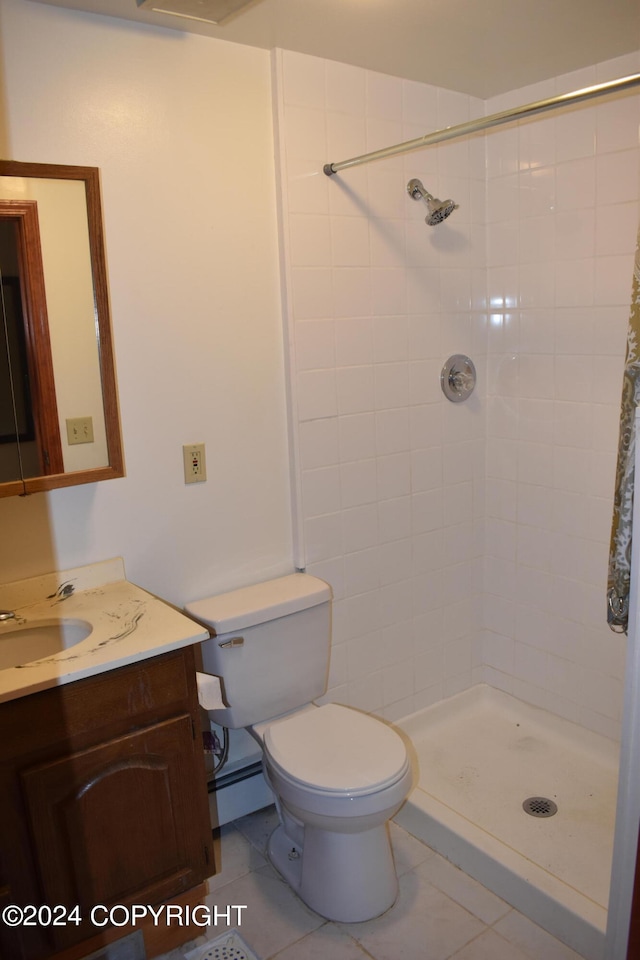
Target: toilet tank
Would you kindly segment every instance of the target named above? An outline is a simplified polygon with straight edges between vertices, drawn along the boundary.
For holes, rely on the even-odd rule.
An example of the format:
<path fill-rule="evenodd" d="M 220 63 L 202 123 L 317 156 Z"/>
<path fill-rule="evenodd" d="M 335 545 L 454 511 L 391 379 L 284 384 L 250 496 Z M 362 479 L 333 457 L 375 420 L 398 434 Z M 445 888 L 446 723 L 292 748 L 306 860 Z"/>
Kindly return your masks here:
<path fill-rule="evenodd" d="M 324 693 L 327 685 L 330 647 L 331 589 L 325 582 L 308 574 L 297 573 L 187 604 L 186 611 L 209 628 L 214 636 L 201 644 L 204 672 L 221 677 L 222 695 L 227 708 L 210 710 L 209 714 L 216 723 L 234 729 L 259 723 L 307 704 Z"/>

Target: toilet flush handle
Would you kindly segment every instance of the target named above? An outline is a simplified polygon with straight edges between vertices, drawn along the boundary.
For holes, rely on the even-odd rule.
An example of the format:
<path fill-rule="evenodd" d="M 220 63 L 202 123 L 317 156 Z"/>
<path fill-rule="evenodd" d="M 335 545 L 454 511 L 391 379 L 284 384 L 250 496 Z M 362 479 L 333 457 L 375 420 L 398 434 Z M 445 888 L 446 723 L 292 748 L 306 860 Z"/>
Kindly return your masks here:
<path fill-rule="evenodd" d="M 227 641 L 222 642 L 218 643 L 220 648 L 229 648 L 241 646 L 244 644 L 244 638 L 241 636 L 236 636 Z"/>

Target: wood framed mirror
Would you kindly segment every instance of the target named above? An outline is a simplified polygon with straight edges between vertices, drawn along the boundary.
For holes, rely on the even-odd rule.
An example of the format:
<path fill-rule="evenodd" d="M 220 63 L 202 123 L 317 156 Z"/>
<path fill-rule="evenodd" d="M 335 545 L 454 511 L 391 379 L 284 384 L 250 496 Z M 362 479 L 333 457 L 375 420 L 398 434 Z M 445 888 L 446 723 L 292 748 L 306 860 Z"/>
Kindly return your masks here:
<path fill-rule="evenodd" d="M 29 493 L 124 476 L 109 306 L 98 168 L 0 161 L 0 428 L 0 497 Z"/>

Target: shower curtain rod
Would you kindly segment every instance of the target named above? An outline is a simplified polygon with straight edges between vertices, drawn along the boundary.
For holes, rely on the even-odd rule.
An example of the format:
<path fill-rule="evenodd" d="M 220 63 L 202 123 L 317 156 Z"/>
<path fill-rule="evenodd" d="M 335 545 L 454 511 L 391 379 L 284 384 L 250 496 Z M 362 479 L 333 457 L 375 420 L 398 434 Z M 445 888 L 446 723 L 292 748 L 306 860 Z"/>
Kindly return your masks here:
<path fill-rule="evenodd" d="M 626 77 L 524 105 L 518 108 L 508 110 L 439 130 L 421 137 L 339 162 L 324 164 L 323 171 L 327 176 L 331 176 L 339 171 L 371 161 L 382 159 L 447 140 L 454 139 L 518 119 L 605 95 L 624 91 L 640 84 L 640 74 L 634 74 Z"/>

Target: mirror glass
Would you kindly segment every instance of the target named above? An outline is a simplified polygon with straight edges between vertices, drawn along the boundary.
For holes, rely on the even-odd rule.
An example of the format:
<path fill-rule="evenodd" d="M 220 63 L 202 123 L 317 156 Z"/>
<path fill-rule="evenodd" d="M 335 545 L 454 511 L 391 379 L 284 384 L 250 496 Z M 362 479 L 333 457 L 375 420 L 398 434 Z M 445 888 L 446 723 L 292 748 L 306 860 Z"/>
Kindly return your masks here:
<path fill-rule="evenodd" d="M 108 300 L 98 169 L 94 168 L 0 161 L 0 404 L 0 497 L 124 476 Z"/>

